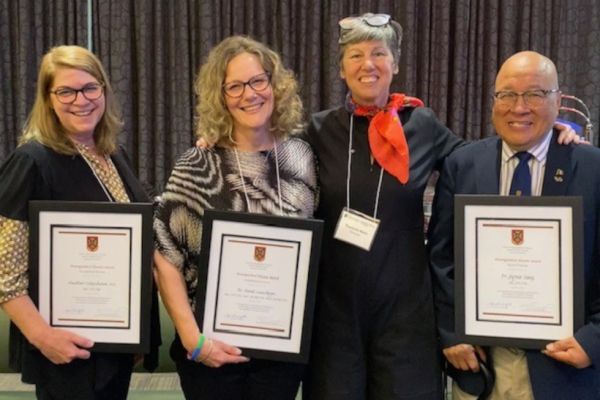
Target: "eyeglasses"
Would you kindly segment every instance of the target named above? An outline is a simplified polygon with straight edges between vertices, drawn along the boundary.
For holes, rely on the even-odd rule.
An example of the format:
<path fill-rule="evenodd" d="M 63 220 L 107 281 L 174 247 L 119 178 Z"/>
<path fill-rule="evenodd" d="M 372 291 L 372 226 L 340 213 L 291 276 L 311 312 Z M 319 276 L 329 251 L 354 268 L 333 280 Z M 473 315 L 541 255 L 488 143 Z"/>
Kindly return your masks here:
<path fill-rule="evenodd" d="M 538 89 L 540 90 L 531 90 L 520 93 L 518 93 L 511 91 L 499 91 L 494 94 L 496 101 L 499 105 L 506 106 L 513 106 L 516 104 L 518 97 L 522 97 L 524 102 L 527 106 L 534 107 L 538 107 L 543 105 L 546 99 L 549 94 L 559 92 L 559 89 L 545 90 Z"/>
<path fill-rule="evenodd" d="M 238 81 L 233 81 L 222 85 L 223 90 L 226 95 L 232 98 L 238 98 L 242 96 L 244 92 L 247 85 L 255 91 L 260 92 L 266 89 L 269 85 L 271 81 L 271 76 L 270 72 L 266 72 L 255 76 L 251 78 L 246 82 Z"/>
<path fill-rule="evenodd" d="M 353 29 L 353 22 L 358 20 L 372 27 L 379 27 L 384 26 L 388 24 L 391 18 L 388 14 L 372 14 L 367 16 L 358 16 L 348 17 L 344 18 L 338 22 L 340 28 L 347 30 Z"/>
<path fill-rule="evenodd" d="M 99 83 L 91 83 L 86 85 L 80 89 L 76 89 L 68 87 L 60 87 L 54 90 L 48 91 L 56 96 L 57 100 L 63 104 L 71 104 L 75 102 L 77 98 L 78 93 L 82 92 L 82 94 L 86 99 L 91 101 L 95 100 L 99 98 L 103 95 L 104 89 L 104 85 Z"/>

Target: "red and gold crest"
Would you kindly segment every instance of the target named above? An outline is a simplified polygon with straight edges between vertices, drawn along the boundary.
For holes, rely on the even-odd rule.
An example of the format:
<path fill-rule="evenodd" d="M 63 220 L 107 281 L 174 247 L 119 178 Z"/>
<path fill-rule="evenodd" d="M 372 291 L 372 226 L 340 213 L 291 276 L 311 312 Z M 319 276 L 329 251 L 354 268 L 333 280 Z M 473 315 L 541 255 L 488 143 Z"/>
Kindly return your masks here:
<path fill-rule="evenodd" d="M 94 252 L 98 250 L 99 241 L 98 236 L 87 236 L 87 250 L 90 252 Z"/>
<path fill-rule="evenodd" d="M 523 229 L 512 229 L 511 238 L 513 244 L 516 245 L 520 245 L 523 243 L 524 239 L 524 233 Z"/>
<path fill-rule="evenodd" d="M 254 257 L 255 261 L 260 262 L 264 261 L 266 254 L 266 247 L 262 246 L 255 246 L 254 253 Z"/>

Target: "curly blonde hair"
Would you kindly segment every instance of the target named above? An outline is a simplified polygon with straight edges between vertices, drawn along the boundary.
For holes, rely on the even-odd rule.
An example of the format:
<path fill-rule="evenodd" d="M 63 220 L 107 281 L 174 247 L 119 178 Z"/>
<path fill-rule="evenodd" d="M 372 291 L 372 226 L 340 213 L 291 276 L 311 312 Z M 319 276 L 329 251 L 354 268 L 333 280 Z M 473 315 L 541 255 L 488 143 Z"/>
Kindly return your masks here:
<path fill-rule="evenodd" d="M 119 108 L 107 75 L 99 59 L 91 52 L 83 47 L 71 45 L 53 47 L 45 54 L 41 62 L 37 83 L 36 96 L 34 103 L 23 132 L 19 140 L 19 144 L 36 141 L 62 154 L 77 154 L 77 151 L 54 111 L 51 105 L 50 90 L 58 69 L 74 69 L 83 71 L 93 76 L 104 86 L 105 105 L 105 111 L 94 131 L 94 138 L 97 150 L 102 154 L 111 154 L 117 149 L 117 137 L 123 125 Z"/>
<path fill-rule="evenodd" d="M 196 107 L 196 136 L 204 138 L 209 144 L 222 143 L 231 144 L 233 129 L 233 119 L 226 106 L 222 86 L 225 81 L 227 67 L 230 61 L 239 54 L 248 53 L 255 55 L 259 60 L 265 71 L 270 73 L 274 99 L 274 109 L 271 118 L 270 131 L 276 137 L 283 137 L 302 129 L 303 109 L 302 102 L 298 93 L 298 85 L 291 70 L 285 68 L 278 54 L 263 44 L 245 36 L 233 36 L 225 39 L 213 48 L 208 55 L 206 62 L 201 66 L 195 84 L 195 92 L 198 98 L 198 103 Z"/>

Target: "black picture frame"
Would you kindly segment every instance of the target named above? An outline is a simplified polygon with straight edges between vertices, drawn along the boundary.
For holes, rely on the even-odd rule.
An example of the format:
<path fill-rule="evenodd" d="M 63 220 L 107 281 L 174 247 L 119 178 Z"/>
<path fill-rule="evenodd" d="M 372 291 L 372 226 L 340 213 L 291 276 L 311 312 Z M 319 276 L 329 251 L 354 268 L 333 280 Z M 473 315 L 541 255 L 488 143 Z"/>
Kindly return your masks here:
<path fill-rule="evenodd" d="M 507 196 L 485 195 L 455 195 L 454 241 L 455 253 L 455 331 L 460 341 L 473 344 L 514 347 L 529 349 L 542 349 L 550 342 L 572 336 L 576 330 L 584 324 L 584 315 L 583 202 L 580 196 Z M 553 224 L 557 227 L 559 249 L 545 248 L 544 252 L 558 252 L 558 267 L 559 275 L 556 279 L 558 292 L 556 294 L 560 300 L 558 322 L 527 322 L 519 321 L 520 315 L 516 313 L 514 319 L 508 311 L 506 321 L 489 321 L 481 317 L 479 298 L 479 272 L 483 265 L 478 265 L 479 259 L 478 251 L 487 244 L 479 243 L 478 223 L 487 223 L 487 220 L 508 221 L 522 221 L 528 224 L 542 223 Z M 561 337 L 540 337 L 554 335 L 553 329 L 566 329 L 571 326 L 572 330 Z M 511 241 L 519 246 L 524 234 L 516 228 Z M 523 275 L 515 274 L 517 279 L 533 279 Z M 500 229 L 512 229 L 512 225 L 508 224 Z M 531 331 L 539 332 L 532 338 Z M 496 240 L 492 246 L 501 246 Z M 465 281 L 475 284 L 475 289 Z"/>
<path fill-rule="evenodd" d="M 152 224 L 153 212 L 151 203 L 129 203 L 50 201 L 29 201 L 29 252 L 30 262 L 29 279 L 29 294 L 44 318 L 50 325 L 70 330 L 95 341 L 90 351 L 95 352 L 129 353 L 140 354 L 148 353 L 150 349 L 150 313 L 152 301 L 152 269 L 153 237 Z M 54 274 L 55 260 L 64 249 L 53 251 L 58 242 L 58 229 L 75 230 L 80 229 L 115 235 L 107 232 L 113 230 L 125 237 L 122 244 L 129 247 L 130 253 L 126 260 L 129 271 L 124 273 L 128 276 L 127 293 L 119 293 L 129 299 L 125 313 L 129 318 L 124 322 L 117 324 L 109 320 L 103 327 L 99 321 L 96 327 L 82 318 L 80 323 L 76 318 L 65 323 L 58 323 L 53 317 L 55 297 L 64 295 L 57 290 L 53 292 L 59 274 Z M 100 247 L 98 236 L 91 235 L 86 244 L 87 250 L 95 252 L 94 247 Z M 97 287 L 109 284 L 101 281 L 76 281 L 73 285 L 93 285 Z M 45 260 L 45 268 L 40 267 L 41 259 Z M 81 232 L 76 232 L 75 237 Z"/>
<path fill-rule="evenodd" d="M 196 318 L 201 331 L 211 338 L 217 338 L 240 348 L 244 355 L 254 358 L 303 363 L 308 362 L 317 284 L 318 268 L 321 246 L 323 224 L 320 220 L 226 211 L 206 210 L 203 219 L 202 238 L 196 297 Z M 253 328 L 244 327 L 237 331 L 217 328 L 218 310 L 220 304 L 219 293 L 223 291 L 220 281 L 227 268 L 232 269 L 222 262 L 224 241 L 238 239 L 272 243 L 281 241 L 294 243 L 295 239 L 284 239 L 278 234 L 280 230 L 292 236 L 298 235 L 305 238 L 293 251 L 301 252 L 304 256 L 299 258 L 293 288 L 291 309 L 289 334 L 282 334 L 278 337 L 250 332 Z M 235 287 L 235 291 L 247 289 Z M 298 347 L 291 349 L 293 342 Z M 302 309 L 301 319 L 297 316 Z M 303 291 L 305 296 L 298 298 Z M 309 250 L 302 246 L 310 246 Z M 299 275 L 305 278 L 298 279 Z"/>

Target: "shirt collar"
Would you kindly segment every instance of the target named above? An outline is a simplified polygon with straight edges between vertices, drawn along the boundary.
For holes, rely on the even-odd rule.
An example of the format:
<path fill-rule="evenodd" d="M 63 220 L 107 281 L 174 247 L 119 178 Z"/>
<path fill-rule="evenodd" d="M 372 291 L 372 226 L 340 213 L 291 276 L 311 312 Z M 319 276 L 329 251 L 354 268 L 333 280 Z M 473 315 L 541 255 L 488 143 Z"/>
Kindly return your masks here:
<path fill-rule="evenodd" d="M 546 159 L 552 135 L 552 130 L 550 130 L 540 142 L 531 148 L 527 150 L 540 163 L 544 162 Z M 504 141 L 502 141 L 502 162 L 507 162 L 515 156 L 518 151 L 511 149 L 508 144 Z"/>

